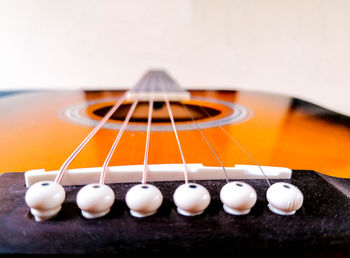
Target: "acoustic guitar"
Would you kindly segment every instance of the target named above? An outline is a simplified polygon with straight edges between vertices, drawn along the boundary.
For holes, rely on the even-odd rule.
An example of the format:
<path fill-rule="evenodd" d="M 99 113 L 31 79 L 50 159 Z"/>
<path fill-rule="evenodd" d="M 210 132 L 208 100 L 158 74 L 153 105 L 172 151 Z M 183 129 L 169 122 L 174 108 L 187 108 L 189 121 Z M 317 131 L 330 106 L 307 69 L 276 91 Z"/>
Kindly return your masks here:
<path fill-rule="evenodd" d="M 81 91 L 55 91 L 1 92 L 0 104 L 0 254 L 78 254 L 129 255 L 166 254 L 249 255 L 293 255 L 325 257 L 348 257 L 350 249 L 350 156 L 348 152 L 350 141 L 350 118 L 302 100 L 270 93 L 227 90 L 184 90 L 164 71 L 153 70 L 146 73 L 131 90 Z"/>

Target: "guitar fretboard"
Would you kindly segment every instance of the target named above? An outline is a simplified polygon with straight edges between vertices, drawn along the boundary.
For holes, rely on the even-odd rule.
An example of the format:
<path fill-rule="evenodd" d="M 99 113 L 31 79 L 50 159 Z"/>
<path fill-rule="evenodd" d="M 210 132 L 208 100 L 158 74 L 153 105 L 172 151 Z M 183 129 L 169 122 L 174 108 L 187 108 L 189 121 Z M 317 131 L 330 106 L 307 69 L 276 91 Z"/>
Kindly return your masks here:
<path fill-rule="evenodd" d="M 127 99 L 130 100 L 137 98 L 141 100 L 150 100 L 151 97 L 154 101 L 164 100 L 165 95 L 169 100 L 174 101 L 189 99 L 191 94 L 187 91 L 182 89 L 165 71 L 159 70 L 151 70 L 146 73 L 134 87 L 134 88 L 127 93 Z"/>

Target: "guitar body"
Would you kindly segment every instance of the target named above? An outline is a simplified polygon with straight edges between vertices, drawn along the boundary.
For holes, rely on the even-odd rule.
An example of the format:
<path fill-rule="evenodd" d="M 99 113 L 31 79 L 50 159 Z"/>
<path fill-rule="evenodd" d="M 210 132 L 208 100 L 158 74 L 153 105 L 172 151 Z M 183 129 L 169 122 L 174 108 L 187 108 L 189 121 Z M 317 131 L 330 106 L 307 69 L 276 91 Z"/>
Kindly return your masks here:
<path fill-rule="evenodd" d="M 232 167 L 237 164 L 286 167 L 293 169 L 292 177 L 283 181 L 296 185 L 304 193 L 304 205 L 292 216 L 283 216 L 272 213 L 267 207 L 266 192 L 268 186 L 264 180 L 244 180 L 255 188 L 258 197 L 257 202 L 248 215 L 234 216 L 224 212 L 219 196 L 220 189 L 225 184 L 225 180 L 207 180 L 198 182 L 206 187 L 212 196 L 212 200 L 207 210 L 199 216 L 187 217 L 178 214 L 172 199 L 176 187 L 184 182 L 177 181 L 155 182 L 164 195 L 163 205 L 155 215 L 142 219 L 132 217 L 124 201 L 126 192 L 135 183 L 118 183 L 111 185 L 116 195 L 116 202 L 107 216 L 96 220 L 89 220 L 82 217 L 74 199 L 80 186 L 66 186 L 67 198 L 60 213 L 53 220 L 36 223 L 24 201 L 25 189 L 23 172 L 33 169 L 57 170 L 113 104 L 124 93 L 120 91 L 44 91 L 9 94 L 0 98 L 0 173 L 0 229 L 0 253 L 5 254 L 119 254 L 127 255 L 164 254 L 188 254 L 243 255 L 256 253 L 271 255 L 337 256 L 344 257 L 348 255 L 350 243 L 350 202 L 349 198 L 350 158 L 348 151 L 350 140 L 350 118 L 298 99 L 266 93 L 235 91 L 190 90 L 191 99 L 171 103 L 178 135 L 186 162 L 219 167 L 220 164 L 200 132 L 204 134 L 225 167 Z M 148 103 L 140 102 L 110 161 L 110 166 L 135 165 L 143 164 L 146 136 Z M 155 102 L 150 139 L 148 164 L 169 164 L 182 162 L 178 146 L 163 102 Z M 68 168 L 101 167 L 122 124 L 131 102 L 126 101 L 119 110 L 91 140 Z M 234 140 L 230 139 L 221 128 L 228 132 Z"/>
<path fill-rule="evenodd" d="M 237 164 L 248 164 L 255 165 L 254 161 L 221 131 L 219 126 L 224 127 L 249 154 L 261 165 L 287 167 L 293 169 L 301 169 L 314 170 L 327 175 L 344 178 L 350 178 L 350 157 L 347 153 L 350 140 L 350 118 L 293 98 L 263 93 L 228 91 L 190 91 L 193 99 L 184 101 L 195 116 L 205 135 L 219 156 L 225 166 L 233 166 Z M 123 93 L 118 91 L 100 91 L 90 92 L 70 91 L 54 92 L 49 91 L 17 94 L 2 98 L 0 104 L 1 115 L 0 120 L 0 144 L 7 147 L 0 148 L 0 172 L 22 172 L 33 169 L 57 170 L 69 155 L 91 130 L 93 126 L 113 103 Z M 187 163 L 202 163 L 209 166 L 219 166 L 218 162 L 185 109 L 176 104 L 172 104 L 180 141 Z M 115 166 L 124 165 L 142 164 L 146 137 L 147 113 L 147 105 L 140 104 L 126 130 L 110 163 Z M 181 163 L 181 158 L 164 104 L 153 112 L 152 133 L 150 139 L 149 164 Z M 96 167 L 102 166 L 127 110 L 118 118 L 110 119 L 109 123 L 97 133 L 73 162 L 69 168 Z M 204 107 L 211 115 L 210 117 L 198 107 Z"/>

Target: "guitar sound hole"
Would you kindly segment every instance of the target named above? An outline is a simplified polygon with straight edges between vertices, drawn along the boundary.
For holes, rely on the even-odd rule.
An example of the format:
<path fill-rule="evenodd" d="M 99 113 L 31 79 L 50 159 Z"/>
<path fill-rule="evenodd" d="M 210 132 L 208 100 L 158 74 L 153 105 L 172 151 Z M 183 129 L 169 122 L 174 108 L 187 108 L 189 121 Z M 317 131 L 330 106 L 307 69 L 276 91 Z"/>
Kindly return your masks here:
<path fill-rule="evenodd" d="M 242 187 L 244 186 L 240 183 L 236 183 L 236 186 Z"/>
<path fill-rule="evenodd" d="M 94 185 L 93 188 L 100 188 L 100 186 L 98 185 Z"/>
<path fill-rule="evenodd" d="M 283 185 L 284 188 L 290 189 L 290 186 L 286 185 Z"/>
<path fill-rule="evenodd" d="M 197 188 L 197 186 L 195 185 L 189 185 L 189 187 L 195 189 L 193 188 Z"/>
<path fill-rule="evenodd" d="M 222 112 L 210 107 L 200 106 L 192 104 L 183 104 L 179 102 L 172 102 L 170 103 L 174 118 L 174 122 L 189 122 L 193 120 L 200 120 L 209 117 L 213 117 L 218 115 Z M 164 102 L 154 102 L 153 109 L 152 119 L 152 123 L 170 123 L 169 114 L 166 106 Z M 132 122 L 143 123 L 147 123 L 148 119 L 148 114 L 149 102 L 140 102 L 137 106 L 130 120 Z M 129 104 L 122 104 L 115 113 L 111 116 L 110 120 L 119 121 L 123 122 L 132 104 L 128 103 Z M 109 110 L 113 106 L 109 105 L 95 110 L 94 109 L 93 113 L 98 116 L 102 118 Z"/>
<path fill-rule="evenodd" d="M 42 183 L 41 186 L 48 186 L 50 184 L 48 183 Z"/>
<path fill-rule="evenodd" d="M 154 102 L 153 107 L 156 111 L 157 110 L 161 109 L 164 105 L 166 103 L 162 102 Z"/>
<path fill-rule="evenodd" d="M 146 189 L 150 188 L 147 186 L 142 186 L 141 188 Z"/>

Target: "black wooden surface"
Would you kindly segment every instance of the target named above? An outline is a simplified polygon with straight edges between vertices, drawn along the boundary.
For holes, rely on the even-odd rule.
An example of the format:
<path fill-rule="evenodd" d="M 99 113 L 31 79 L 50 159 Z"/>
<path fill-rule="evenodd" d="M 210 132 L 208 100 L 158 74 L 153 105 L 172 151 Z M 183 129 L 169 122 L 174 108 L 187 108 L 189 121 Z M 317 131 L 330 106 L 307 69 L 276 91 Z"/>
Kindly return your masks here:
<path fill-rule="evenodd" d="M 233 216 L 224 212 L 218 195 L 225 181 L 198 181 L 207 188 L 213 198 L 207 210 L 201 215 L 194 217 L 186 217 L 178 214 L 172 199 L 173 191 L 183 182 L 158 182 L 154 183 L 163 193 L 164 201 L 158 213 L 150 217 L 139 219 L 131 216 L 124 200 L 126 192 L 133 184 L 117 184 L 111 185 L 116 194 L 116 201 L 110 214 L 103 218 L 89 220 L 82 217 L 75 201 L 76 194 L 80 187 L 65 187 L 67 198 L 59 215 L 53 219 L 39 223 L 35 222 L 24 202 L 25 189 L 23 173 L 7 173 L 0 176 L 0 254 L 70 254 L 141 255 L 151 254 L 172 255 L 196 255 L 200 254 L 215 255 L 229 255 L 233 257 L 246 256 L 250 254 L 288 256 L 292 255 L 318 257 L 350 257 L 350 200 L 342 193 L 322 179 L 318 174 L 311 171 L 294 171 L 292 179 L 286 181 L 297 185 L 304 194 L 304 205 L 294 216 L 282 216 L 272 213 L 268 208 L 265 196 L 268 184 L 263 180 L 244 180 L 252 185 L 257 191 L 258 199 L 250 214 L 242 216 Z"/>

